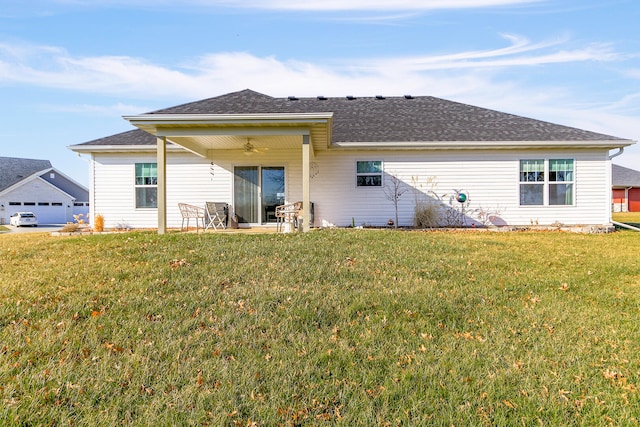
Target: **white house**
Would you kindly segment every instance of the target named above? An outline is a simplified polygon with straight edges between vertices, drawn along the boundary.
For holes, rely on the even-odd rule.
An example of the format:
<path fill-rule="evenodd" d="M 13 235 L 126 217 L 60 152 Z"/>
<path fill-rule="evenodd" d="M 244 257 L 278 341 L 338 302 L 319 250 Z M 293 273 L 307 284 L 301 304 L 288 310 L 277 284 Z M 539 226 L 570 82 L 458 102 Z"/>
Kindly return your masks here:
<path fill-rule="evenodd" d="M 267 225 L 274 222 L 274 205 L 295 201 L 314 207 L 314 224 L 309 214 L 303 219 L 304 227 L 327 225 L 385 225 L 395 217 L 396 204 L 387 197 L 394 187 L 407 191 L 396 199 L 400 226 L 412 225 L 416 203 L 433 203 L 441 208 L 441 223 L 451 221 L 451 213 L 460 214 L 457 221 L 467 226 L 491 223 L 499 225 L 605 225 L 611 222 L 611 151 L 631 145 L 633 141 L 431 97 L 403 97 L 275 98 L 249 90 L 245 90 L 144 114 L 124 117 L 138 129 L 69 147 L 75 152 L 91 154 L 91 215 L 103 214 L 107 228 L 122 224 L 132 227 L 157 227 L 160 234 L 181 224 L 178 202 L 203 206 L 206 201 L 227 202 L 242 226 Z M 460 193 L 467 197 L 463 204 L 457 201 Z"/>
<path fill-rule="evenodd" d="M 88 189 L 54 168 L 48 160 L 0 157 L 0 224 L 8 224 L 10 216 L 15 212 L 26 211 L 34 212 L 38 218 L 39 224 L 61 224 L 74 221 L 74 215 L 82 214 L 86 218 L 89 214 L 89 193 Z"/>

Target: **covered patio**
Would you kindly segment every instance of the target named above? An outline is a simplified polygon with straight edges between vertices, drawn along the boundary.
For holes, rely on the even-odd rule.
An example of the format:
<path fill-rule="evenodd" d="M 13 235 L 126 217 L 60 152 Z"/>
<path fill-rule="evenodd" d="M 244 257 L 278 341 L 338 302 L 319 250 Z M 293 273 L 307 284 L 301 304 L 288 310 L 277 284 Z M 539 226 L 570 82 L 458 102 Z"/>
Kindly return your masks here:
<path fill-rule="evenodd" d="M 236 153 L 250 154 L 262 150 L 271 150 L 276 153 L 287 153 L 298 152 L 301 169 L 302 206 L 311 206 L 311 166 L 317 150 L 326 150 L 330 144 L 333 113 L 278 113 L 256 114 L 165 114 L 154 113 L 124 117 L 133 125 L 155 136 L 157 140 L 157 192 L 158 234 L 167 233 L 167 146 L 170 142 L 189 151 L 202 158 L 215 162 L 218 155 L 231 150 Z M 311 215 L 302 215 L 302 231 L 309 231 L 311 227 Z"/>

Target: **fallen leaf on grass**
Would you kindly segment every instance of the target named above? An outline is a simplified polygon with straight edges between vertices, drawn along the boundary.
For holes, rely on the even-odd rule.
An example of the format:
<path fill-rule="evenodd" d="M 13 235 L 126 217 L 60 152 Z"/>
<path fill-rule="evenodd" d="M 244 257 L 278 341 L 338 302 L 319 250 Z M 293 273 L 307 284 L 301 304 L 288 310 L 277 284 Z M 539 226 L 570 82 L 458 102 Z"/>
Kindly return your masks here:
<path fill-rule="evenodd" d="M 517 405 L 513 403 L 508 400 L 503 400 L 502 403 L 506 406 L 512 409 L 514 409 L 518 406 Z"/>
<path fill-rule="evenodd" d="M 176 269 L 180 267 L 184 267 L 192 265 L 184 258 L 182 259 L 175 259 L 169 262 L 169 266 L 173 269 Z"/>
<path fill-rule="evenodd" d="M 120 353 L 124 351 L 125 350 L 121 347 L 113 343 L 107 343 L 109 342 L 105 343 L 105 347 L 109 350 L 113 352 L 117 352 Z"/>

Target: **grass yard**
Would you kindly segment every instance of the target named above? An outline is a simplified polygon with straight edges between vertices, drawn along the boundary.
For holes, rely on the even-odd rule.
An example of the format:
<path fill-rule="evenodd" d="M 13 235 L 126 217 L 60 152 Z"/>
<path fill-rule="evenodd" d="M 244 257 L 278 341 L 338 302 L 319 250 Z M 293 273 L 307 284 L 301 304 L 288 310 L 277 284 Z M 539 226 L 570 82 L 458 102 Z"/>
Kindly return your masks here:
<path fill-rule="evenodd" d="M 640 228 L 640 212 L 619 212 L 612 214 L 612 219 L 617 222 L 626 223 Z"/>
<path fill-rule="evenodd" d="M 638 425 L 640 416 L 640 233 L 625 231 L 607 235 L 586 235 L 556 232 L 399 232 L 380 230 L 327 230 L 303 234 L 265 235 L 127 233 L 81 237 L 51 237 L 45 234 L 0 235 L 0 425 L 112 426 L 119 425 L 302 426 L 310 425 L 379 426 Z"/>

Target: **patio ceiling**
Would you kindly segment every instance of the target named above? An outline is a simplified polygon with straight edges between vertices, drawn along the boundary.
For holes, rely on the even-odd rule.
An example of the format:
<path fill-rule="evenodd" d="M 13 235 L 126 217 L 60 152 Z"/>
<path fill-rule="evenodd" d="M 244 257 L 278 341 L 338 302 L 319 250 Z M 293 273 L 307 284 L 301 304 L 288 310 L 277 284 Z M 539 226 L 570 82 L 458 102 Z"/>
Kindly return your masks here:
<path fill-rule="evenodd" d="M 158 137 L 163 137 L 203 157 L 208 157 L 209 150 L 243 150 L 248 141 L 257 149 L 293 149 L 301 147 L 302 135 L 309 135 L 314 150 L 327 148 L 331 142 L 331 131 L 332 113 L 319 113 L 317 114 L 273 114 L 207 115 L 178 115 L 150 114 L 124 117 L 135 126 Z"/>

